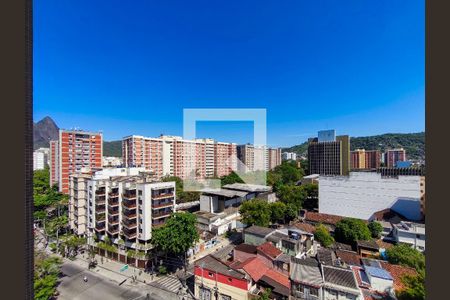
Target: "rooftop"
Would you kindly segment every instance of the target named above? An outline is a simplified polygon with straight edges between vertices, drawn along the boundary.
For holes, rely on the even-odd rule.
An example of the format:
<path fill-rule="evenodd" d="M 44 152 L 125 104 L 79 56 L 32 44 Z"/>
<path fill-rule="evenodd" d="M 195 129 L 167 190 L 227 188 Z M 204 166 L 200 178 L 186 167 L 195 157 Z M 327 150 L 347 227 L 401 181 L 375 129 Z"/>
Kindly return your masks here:
<path fill-rule="evenodd" d="M 235 278 L 240 279 L 245 279 L 245 274 L 242 272 L 235 270 L 231 268 L 227 265 L 211 255 L 208 255 L 199 260 L 195 262 L 195 266 L 197 266 L 204 269 L 215 272 Z"/>
<path fill-rule="evenodd" d="M 361 264 L 361 258 L 356 252 L 344 250 L 336 250 L 336 256 L 343 262 L 349 265 L 358 266 L 362 265 Z"/>
<path fill-rule="evenodd" d="M 253 225 L 245 229 L 244 230 L 244 234 L 249 233 L 247 234 L 252 234 L 257 235 L 262 237 L 266 237 L 267 235 L 272 233 L 274 230 L 274 229 Z"/>
<path fill-rule="evenodd" d="M 388 271 L 385 270 L 381 268 L 369 266 L 364 266 L 365 272 L 369 275 L 373 277 L 375 277 L 387 280 L 393 280 L 393 278 Z"/>
<path fill-rule="evenodd" d="M 227 189 L 234 190 L 249 192 L 268 192 L 272 190 L 273 189 L 269 186 L 252 184 L 234 183 L 232 184 L 228 184 L 223 186 L 223 188 Z"/>
<path fill-rule="evenodd" d="M 425 234 L 425 224 L 416 223 L 403 221 L 398 224 L 394 224 L 393 226 L 398 230 L 414 233 L 421 234 Z"/>
<path fill-rule="evenodd" d="M 319 213 L 307 211 L 305 216 L 305 220 L 311 222 L 327 224 L 332 225 L 337 225 L 335 224 L 344 218 L 336 215 L 332 215 Z"/>
<path fill-rule="evenodd" d="M 394 286 L 395 291 L 400 291 L 406 288 L 402 280 L 402 277 L 406 275 L 415 276 L 417 275 L 417 271 L 414 269 L 409 267 L 398 265 L 391 264 L 383 261 L 384 262 L 380 262 L 380 263 L 383 268 L 384 269 L 390 273 L 393 278 Z"/>
<path fill-rule="evenodd" d="M 236 250 L 234 251 L 239 251 L 247 253 L 256 254 L 257 252 L 257 246 L 252 245 L 243 243 L 242 243 L 238 245 L 234 248 Z"/>
<path fill-rule="evenodd" d="M 312 225 L 307 223 L 299 222 L 294 224 L 293 225 L 293 226 L 301 230 L 306 232 L 311 233 L 313 234 L 315 231 L 315 227 Z"/>
<path fill-rule="evenodd" d="M 282 251 L 277 248 L 270 242 L 267 242 L 257 247 L 257 251 L 258 253 L 261 252 L 266 255 L 273 259 L 274 259 L 280 255 L 281 253 L 282 255 Z"/>
<path fill-rule="evenodd" d="M 305 283 L 316 287 L 320 287 L 323 283 L 322 275 L 321 273 L 320 266 L 317 260 L 313 258 L 306 258 L 302 259 L 291 257 L 290 278 L 294 281 L 300 283 Z"/>
<path fill-rule="evenodd" d="M 379 246 L 376 242 L 377 241 L 371 240 L 366 241 L 362 240 L 358 240 L 357 242 L 357 246 L 360 247 L 366 248 L 378 251 L 380 247 Z"/>
<path fill-rule="evenodd" d="M 317 252 L 317 258 L 320 263 L 327 265 L 334 265 L 334 264 L 336 260 L 336 256 L 334 252 L 326 248 L 320 248 Z"/>
<path fill-rule="evenodd" d="M 336 286 L 340 286 L 352 289 L 358 289 L 358 287 L 353 271 L 349 269 L 345 269 L 329 266 L 324 265 L 323 268 L 324 277 L 325 283 L 328 283 Z"/>
<path fill-rule="evenodd" d="M 224 189 L 208 189 L 206 188 L 201 190 L 201 191 L 203 194 L 207 194 L 221 196 L 229 198 L 242 197 L 244 197 L 248 194 L 245 192 L 232 190 Z"/>

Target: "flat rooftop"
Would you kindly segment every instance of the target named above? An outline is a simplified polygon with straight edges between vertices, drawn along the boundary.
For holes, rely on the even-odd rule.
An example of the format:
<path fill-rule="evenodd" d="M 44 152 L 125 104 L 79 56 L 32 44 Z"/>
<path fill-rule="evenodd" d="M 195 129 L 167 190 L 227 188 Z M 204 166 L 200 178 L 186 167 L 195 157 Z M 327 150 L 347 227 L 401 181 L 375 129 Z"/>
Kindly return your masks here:
<path fill-rule="evenodd" d="M 248 184 L 238 183 L 234 183 L 232 184 L 228 184 L 223 186 L 223 188 L 227 189 L 243 191 L 250 192 L 268 192 L 272 190 L 273 189 L 269 186 L 264 185 Z"/>
<path fill-rule="evenodd" d="M 247 192 L 238 191 L 225 189 L 203 189 L 201 191 L 203 194 L 207 194 L 221 196 L 230 198 L 239 197 L 245 197 L 247 194 Z"/>

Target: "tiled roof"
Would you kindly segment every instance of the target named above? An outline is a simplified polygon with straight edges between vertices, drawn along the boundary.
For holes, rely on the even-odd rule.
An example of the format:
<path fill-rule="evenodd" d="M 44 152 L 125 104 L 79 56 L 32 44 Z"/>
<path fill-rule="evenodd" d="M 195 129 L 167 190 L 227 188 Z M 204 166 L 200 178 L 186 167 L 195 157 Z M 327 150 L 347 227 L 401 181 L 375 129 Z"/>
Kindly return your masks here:
<path fill-rule="evenodd" d="M 266 236 L 274 231 L 275 230 L 268 228 L 254 225 L 245 229 L 244 230 L 244 234 L 249 233 L 247 234 L 252 234 L 257 235 L 262 237 L 266 237 Z"/>
<path fill-rule="evenodd" d="M 390 299 L 394 300 L 395 299 L 391 297 L 386 293 L 381 293 L 376 291 L 364 289 L 362 289 L 363 297 L 364 300 L 390 300 Z"/>
<path fill-rule="evenodd" d="M 382 268 L 373 267 L 369 266 L 365 266 L 364 268 L 367 274 L 372 275 L 370 276 L 375 277 L 386 280 L 393 280 L 393 278 L 389 272 Z"/>
<path fill-rule="evenodd" d="M 326 248 L 322 248 L 317 251 L 317 260 L 323 264 L 330 265 L 334 265 L 336 260 L 336 256 L 334 252 L 335 251 L 330 250 Z"/>
<path fill-rule="evenodd" d="M 239 279 L 243 279 L 245 278 L 245 274 L 241 272 L 231 268 L 226 264 L 222 262 L 210 255 L 208 255 L 197 261 L 196 261 L 195 265 L 208 270 Z"/>
<path fill-rule="evenodd" d="M 262 260 L 256 257 L 254 257 L 249 259 L 241 266 L 244 271 L 250 275 L 250 276 L 254 281 L 258 281 L 269 269 L 263 262 Z"/>
<path fill-rule="evenodd" d="M 352 289 L 358 289 L 357 283 L 352 270 L 333 267 L 324 265 L 323 267 L 324 277 L 325 283 L 328 283 L 336 286 L 340 286 Z"/>
<path fill-rule="evenodd" d="M 376 240 L 377 245 L 381 248 L 388 249 L 394 246 L 392 243 L 390 243 L 386 242 L 381 239 L 377 239 L 379 240 Z"/>
<path fill-rule="evenodd" d="M 405 289 L 405 286 L 402 281 L 402 277 L 406 275 L 414 276 L 418 275 L 415 269 L 408 267 L 398 265 L 394 265 L 386 262 L 380 262 L 381 266 L 390 273 L 393 278 L 394 284 L 394 288 L 397 292 L 398 291 Z"/>
<path fill-rule="evenodd" d="M 371 287 L 369 282 L 368 281 L 367 275 L 365 273 L 363 268 L 355 266 L 352 266 L 351 268 L 354 273 L 359 287 L 364 288 L 369 288 Z M 365 280 L 362 280 L 363 279 Z"/>
<path fill-rule="evenodd" d="M 312 225 L 307 223 L 299 222 L 293 225 L 293 226 L 297 228 L 306 232 L 311 233 L 313 234 L 315 231 L 315 227 Z"/>
<path fill-rule="evenodd" d="M 402 220 L 407 220 L 405 217 L 389 208 L 387 208 L 374 213 L 372 216 L 373 221 L 374 220 L 381 221 L 386 221 L 394 223 L 397 223 L 401 221 Z"/>
<path fill-rule="evenodd" d="M 252 245 L 243 243 L 241 243 L 235 247 L 235 251 L 239 251 L 252 254 L 256 254 L 257 252 L 257 246 Z"/>
<path fill-rule="evenodd" d="M 336 223 L 343 219 L 343 217 L 335 215 L 323 214 L 322 213 L 310 212 L 306 212 L 305 220 L 311 222 L 327 224 L 332 225 L 336 225 Z"/>
<path fill-rule="evenodd" d="M 358 266 L 362 265 L 361 264 L 360 258 L 361 258 L 356 252 L 343 250 L 336 250 L 336 256 L 342 261 L 349 265 Z"/>
<path fill-rule="evenodd" d="M 258 254 L 260 252 L 268 256 L 273 259 L 274 259 L 280 255 L 281 253 L 282 255 L 282 251 L 277 248 L 270 242 L 265 242 L 265 243 L 257 247 Z"/>
<path fill-rule="evenodd" d="M 358 240 L 357 242 L 357 246 L 371 249 L 375 250 L 379 250 L 380 247 L 379 246 L 374 240 L 362 241 L 364 240 Z"/>
<path fill-rule="evenodd" d="M 271 269 L 269 269 L 261 278 L 260 280 L 263 281 L 268 284 L 274 288 L 274 292 L 279 293 L 283 295 L 288 296 L 290 295 L 290 282 L 288 277 L 287 276 L 275 271 Z"/>

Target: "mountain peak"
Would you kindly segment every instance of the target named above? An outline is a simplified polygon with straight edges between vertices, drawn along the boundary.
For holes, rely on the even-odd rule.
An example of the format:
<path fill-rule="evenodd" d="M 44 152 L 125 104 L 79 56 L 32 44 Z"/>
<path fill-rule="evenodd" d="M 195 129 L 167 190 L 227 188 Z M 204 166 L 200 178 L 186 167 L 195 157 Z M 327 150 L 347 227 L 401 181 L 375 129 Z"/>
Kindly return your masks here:
<path fill-rule="evenodd" d="M 46 116 L 38 122 L 34 124 L 33 136 L 34 148 L 35 149 L 42 147 L 49 147 L 49 141 L 58 139 L 59 129 L 58 127 L 52 118 L 48 116 Z"/>

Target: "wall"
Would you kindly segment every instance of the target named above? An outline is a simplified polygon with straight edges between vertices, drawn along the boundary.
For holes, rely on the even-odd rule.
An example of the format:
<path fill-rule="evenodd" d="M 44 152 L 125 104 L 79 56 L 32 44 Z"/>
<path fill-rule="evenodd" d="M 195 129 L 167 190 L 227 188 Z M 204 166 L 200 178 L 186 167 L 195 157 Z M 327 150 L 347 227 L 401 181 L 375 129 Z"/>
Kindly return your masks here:
<path fill-rule="evenodd" d="M 399 213 L 412 220 L 416 220 L 420 219 L 420 176 L 399 176 L 399 178 L 381 178 L 380 174 L 373 172 L 351 172 L 349 176 L 320 176 L 319 181 L 319 212 L 322 213 L 364 219 L 369 219 L 376 212 L 384 209 L 393 207 Z"/>

